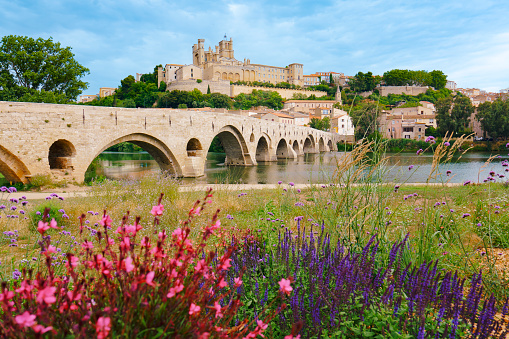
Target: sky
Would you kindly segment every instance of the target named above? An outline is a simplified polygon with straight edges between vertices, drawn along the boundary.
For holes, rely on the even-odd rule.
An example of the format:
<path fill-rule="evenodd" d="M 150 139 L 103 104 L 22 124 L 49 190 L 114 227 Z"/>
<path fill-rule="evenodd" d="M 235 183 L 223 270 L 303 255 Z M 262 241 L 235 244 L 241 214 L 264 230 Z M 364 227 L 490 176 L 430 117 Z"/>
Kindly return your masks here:
<path fill-rule="evenodd" d="M 325 0 L 210 1 L 128 0 L 0 0 L 0 35 L 18 35 L 47 38 L 51 37 L 65 46 L 71 46 L 76 60 L 91 71 L 84 79 L 90 86 L 83 94 L 97 94 L 100 87 L 118 87 L 121 79 L 131 74 L 151 72 L 156 64 L 192 64 L 192 47 L 200 37 L 205 39 L 205 47 L 214 47 L 226 35 L 232 38 L 235 56 L 239 60 L 250 59 L 252 63 L 283 66 L 296 62 L 304 64 L 304 74 L 332 71 L 353 75 L 360 71 L 381 75 L 390 69 L 441 70 L 460 87 L 469 88 L 474 87 L 496 92 L 509 86 L 509 1 L 445 0 L 438 1 L 360 0 L 331 1 Z"/>

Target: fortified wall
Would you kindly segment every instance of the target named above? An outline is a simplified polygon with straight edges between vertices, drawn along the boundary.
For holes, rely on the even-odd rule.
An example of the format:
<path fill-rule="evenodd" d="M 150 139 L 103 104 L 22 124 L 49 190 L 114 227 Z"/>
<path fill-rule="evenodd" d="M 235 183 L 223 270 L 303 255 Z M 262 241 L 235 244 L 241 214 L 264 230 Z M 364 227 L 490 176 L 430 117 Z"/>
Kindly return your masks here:
<path fill-rule="evenodd" d="M 389 94 L 394 94 L 399 95 L 403 94 L 415 96 L 425 93 L 429 88 L 430 87 L 408 86 L 382 86 L 375 88 L 378 89 L 381 96 L 386 96 Z"/>

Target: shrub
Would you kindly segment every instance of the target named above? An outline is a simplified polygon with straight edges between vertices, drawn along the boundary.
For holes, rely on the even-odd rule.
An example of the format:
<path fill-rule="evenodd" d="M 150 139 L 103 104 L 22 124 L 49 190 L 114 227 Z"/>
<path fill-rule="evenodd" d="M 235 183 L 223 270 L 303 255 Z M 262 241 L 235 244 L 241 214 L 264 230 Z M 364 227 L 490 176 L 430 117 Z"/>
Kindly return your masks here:
<path fill-rule="evenodd" d="M 53 184 L 53 182 L 50 175 L 48 174 L 36 174 L 31 177 L 30 181 L 30 185 L 35 188 L 39 189 L 44 186 L 48 186 Z"/>

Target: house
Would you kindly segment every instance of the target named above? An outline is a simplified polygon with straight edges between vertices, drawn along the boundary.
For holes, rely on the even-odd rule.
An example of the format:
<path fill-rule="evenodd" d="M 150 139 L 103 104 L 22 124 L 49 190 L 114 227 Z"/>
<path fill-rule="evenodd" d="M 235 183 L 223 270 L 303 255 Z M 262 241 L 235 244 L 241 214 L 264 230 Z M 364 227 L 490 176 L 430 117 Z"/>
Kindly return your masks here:
<path fill-rule="evenodd" d="M 332 109 L 336 101 L 332 100 L 288 100 L 284 102 L 283 109 L 286 110 L 294 109 L 294 111 L 298 111 L 306 113 L 312 113 L 318 107 L 323 107 L 328 109 Z"/>
<path fill-rule="evenodd" d="M 333 118 L 331 120 L 331 132 L 333 132 L 346 136 L 353 136 L 355 132 L 355 130 L 351 117 L 345 111 L 341 111 L 342 113 L 335 114 Z"/>
<path fill-rule="evenodd" d="M 290 115 L 278 112 L 270 112 L 272 113 L 267 113 L 261 117 L 262 120 L 266 120 L 283 123 L 290 124 L 294 124 L 294 118 Z"/>

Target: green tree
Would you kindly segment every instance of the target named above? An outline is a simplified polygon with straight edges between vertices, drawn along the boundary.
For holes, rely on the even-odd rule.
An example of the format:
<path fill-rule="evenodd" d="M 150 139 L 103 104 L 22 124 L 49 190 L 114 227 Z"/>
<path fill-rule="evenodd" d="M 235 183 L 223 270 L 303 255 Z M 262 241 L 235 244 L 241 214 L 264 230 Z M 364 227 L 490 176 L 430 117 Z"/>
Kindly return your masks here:
<path fill-rule="evenodd" d="M 377 104 L 376 102 L 361 102 L 360 104 L 353 107 L 350 113 L 351 119 L 352 117 L 352 122 L 355 127 L 355 135 L 358 140 L 378 131 L 378 124 L 379 114 L 381 110 L 382 106 Z"/>
<path fill-rule="evenodd" d="M 23 97 L 30 98 L 34 101 L 38 98 L 44 102 L 53 98 L 59 103 L 64 96 L 67 101 L 75 100 L 89 84 L 81 80 L 90 70 L 76 61 L 70 47 L 61 47 L 60 43 L 54 42 L 52 38 L 46 39 L 39 38 L 35 39 L 31 37 L 12 35 L 2 37 L 0 44 L 0 99 L 19 100 Z"/>
<path fill-rule="evenodd" d="M 207 94 L 211 94 L 210 85 L 208 85 L 207 88 Z"/>
<path fill-rule="evenodd" d="M 119 99 L 122 99 L 131 98 L 131 93 L 130 95 L 131 88 L 136 82 L 134 77 L 132 74 L 121 80 L 121 84 L 119 87 L 115 92 L 115 93 Z"/>
<path fill-rule="evenodd" d="M 309 123 L 309 127 L 320 130 L 325 131 L 329 131 L 330 129 L 330 119 L 327 117 L 326 117 L 322 119 L 316 118 L 312 118 Z"/>
<path fill-rule="evenodd" d="M 445 88 L 445 87 L 447 83 L 447 75 L 445 75 L 442 71 L 438 70 L 435 70 L 429 73 L 430 79 L 428 85 L 432 87 L 436 90 L 446 89 Z"/>
<path fill-rule="evenodd" d="M 354 92 L 361 93 L 359 92 L 373 91 L 376 86 L 379 79 L 375 78 L 371 72 L 364 73 L 359 71 L 349 82 L 350 89 Z"/>
<path fill-rule="evenodd" d="M 488 136 L 496 140 L 498 138 L 505 138 L 509 137 L 509 100 L 503 100 L 499 98 L 492 103 L 488 102 L 480 104 L 477 109 L 476 119 L 481 123 L 481 127 L 484 133 L 484 137 Z"/>
<path fill-rule="evenodd" d="M 447 132 L 455 134 L 463 134 L 468 133 L 468 128 L 471 114 L 475 111 L 469 98 L 460 94 L 453 97 L 448 97 L 437 101 L 436 108 L 437 132 L 443 137 Z"/>

